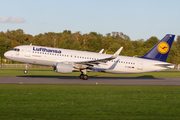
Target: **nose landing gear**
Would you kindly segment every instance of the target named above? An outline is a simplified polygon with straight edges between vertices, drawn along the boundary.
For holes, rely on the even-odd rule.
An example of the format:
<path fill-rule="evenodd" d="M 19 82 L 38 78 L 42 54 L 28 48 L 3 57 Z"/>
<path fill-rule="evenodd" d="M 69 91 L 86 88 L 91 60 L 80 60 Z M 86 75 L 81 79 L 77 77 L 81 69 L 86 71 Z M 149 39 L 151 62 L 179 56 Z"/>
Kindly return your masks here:
<path fill-rule="evenodd" d="M 26 64 L 25 68 L 27 69 L 23 71 L 25 75 L 26 74 L 28 73 L 28 69 L 27 71 L 29 64 Z"/>

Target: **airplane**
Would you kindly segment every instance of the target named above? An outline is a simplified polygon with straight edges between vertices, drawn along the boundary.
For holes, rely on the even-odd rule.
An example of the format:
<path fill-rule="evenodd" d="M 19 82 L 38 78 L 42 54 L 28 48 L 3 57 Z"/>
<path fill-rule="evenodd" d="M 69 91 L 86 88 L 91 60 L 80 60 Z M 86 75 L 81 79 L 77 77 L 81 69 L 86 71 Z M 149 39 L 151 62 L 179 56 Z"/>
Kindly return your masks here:
<path fill-rule="evenodd" d="M 56 72 L 61 73 L 70 73 L 79 71 L 81 73 L 79 77 L 84 80 L 88 80 L 88 77 L 87 72 L 92 72 L 90 71 L 99 72 L 114 73 L 118 74 L 135 73 L 139 73 L 157 71 L 165 70 L 174 68 L 174 65 L 166 62 L 167 57 L 171 48 L 175 35 L 169 34 L 167 34 L 164 38 L 157 43 L 152 49 L 143 56 L 138 58 L 139 57 L 133 57 L 123 56 L 119 55 L 123 47 L 120 47 L 114 55 L 108 54 L 104 54 L 102 53 L 104 49 L 102 49 L 99 53 L 83 51 L 72 50 L 66 49 L 47 47 L 31 45 L 24 45 L 18 46 L 8 51 L 4 54 L 5 57 L 10 60 L 19 62 L 27 64 L 26 65 L 26 70 L 24 70 L 24 73 L 27 73 L 28 64 L 42 65 L 49 66 L 53 66 L 53 70 Z"/>

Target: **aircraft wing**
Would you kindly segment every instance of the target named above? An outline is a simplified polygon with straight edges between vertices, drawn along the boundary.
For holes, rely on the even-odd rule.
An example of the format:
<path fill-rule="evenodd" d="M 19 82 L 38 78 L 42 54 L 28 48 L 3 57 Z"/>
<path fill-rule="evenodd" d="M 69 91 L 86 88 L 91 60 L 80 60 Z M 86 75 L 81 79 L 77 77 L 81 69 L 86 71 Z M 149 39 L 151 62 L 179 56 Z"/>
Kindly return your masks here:
<path fill-rule="evenodd" d="M 91 68 L 95 65 L 106 63 L 108 61 L 115 59 L 120 53 L 123 48 L 124 47 L 122 47 L 118 49 L 115 54 L 110 57 L 96 60 L 85 61 L 75 62 L 73 63 L 74 67 L 82 69 L 89 68 L 87 67 Z"/>

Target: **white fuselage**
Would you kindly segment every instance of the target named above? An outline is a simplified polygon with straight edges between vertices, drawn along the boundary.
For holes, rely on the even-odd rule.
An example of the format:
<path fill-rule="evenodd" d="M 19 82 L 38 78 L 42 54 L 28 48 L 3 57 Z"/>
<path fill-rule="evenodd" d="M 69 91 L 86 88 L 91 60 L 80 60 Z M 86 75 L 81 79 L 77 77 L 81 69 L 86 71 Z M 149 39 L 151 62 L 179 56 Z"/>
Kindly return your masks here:
<path fill-rule="evenodd" d="M 86 61 L 97 60 L 107 58 L 113 56 L 109 54 L 96 53 L 92 52 L 80 51 L 64 49 L 55 48 L 38 46 L 22 45 L 23 46 L 19 46 L 15 47 L 20 50 L 15 51 L 11 50 L 5 53 L 5 57 L 11 60 L 23 63 L 34 64 L 39 65 L 52 66 L 56 66 L 56 63 L 60 62 L 67 63 L 71 62 L 72 64 L 73 62 Z M 169 63 L 154 60 L 150 60 L 141 58 L 122 56 L 118 56 L 116 59 L 108 61 L 108 62 L 96 65 L 95 64 L 92 70 L 93 71 L 100 71 L 112 73 L 138 73 L 155 71 L 159 71 L 175 67 L 173 66 L 163 67 L 162 65 L 169 64 Z M 156 65 L 161 64 L 161 66 Z"/>

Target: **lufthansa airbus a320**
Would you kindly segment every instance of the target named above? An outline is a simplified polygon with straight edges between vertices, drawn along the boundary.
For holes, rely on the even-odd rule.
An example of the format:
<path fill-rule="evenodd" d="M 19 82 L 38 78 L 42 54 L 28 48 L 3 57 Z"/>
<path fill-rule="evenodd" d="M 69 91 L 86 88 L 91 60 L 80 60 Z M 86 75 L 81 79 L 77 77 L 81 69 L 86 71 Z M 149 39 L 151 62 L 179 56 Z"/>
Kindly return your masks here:
<path fill-rule="evenodd" d="M 82 51 L 71 50 L 67 49 L 55 48 L 39 46 L 31 45 L 24 45 L 18 46 L 9 51 L 7 51 L 4 55 L 6 58 L 10 60 L 28 64 L 32 64 L 49 66 L 53 66 L 55 72 L 64 73 L 71 73 L 77 71 L 81 72 L 80 76 L 78 76 L 82 79 L 87 80 L 88 78 L 87 71 L 103 72 L 120 74 L 133 73 L 139 73 L 157 71 L 174 68 L 174 65 L 166 62 L 167 57 L 171 48 L 175 35 L 168 34 L 160 41 L 147 53 L 143 56 L 138 58 L 134 57 L 121 56 L 119 55 L 123 47 L 119 48 L 119 49 L 114 55 L 108 54 L 103 54 L 102 52 L 103 50 L 98 53 Z M 25 72 L 23 73 L 27 73 L 27 69 L 23 71 Z"/>

